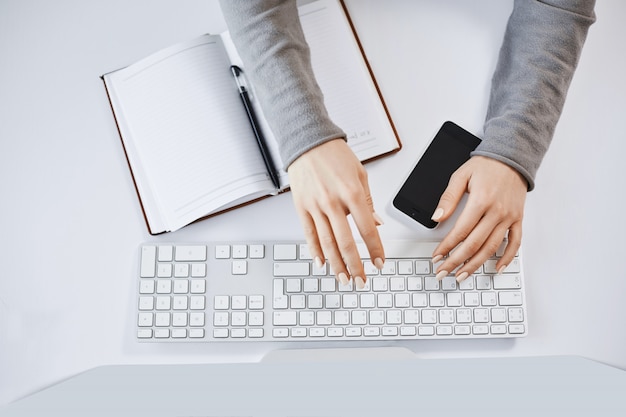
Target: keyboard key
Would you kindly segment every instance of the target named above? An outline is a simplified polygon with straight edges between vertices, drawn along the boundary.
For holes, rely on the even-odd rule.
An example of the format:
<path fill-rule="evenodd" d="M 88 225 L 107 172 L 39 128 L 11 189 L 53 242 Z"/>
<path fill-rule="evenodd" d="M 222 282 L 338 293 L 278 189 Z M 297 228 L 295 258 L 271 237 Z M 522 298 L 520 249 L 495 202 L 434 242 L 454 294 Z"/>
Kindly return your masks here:
<path fill-rule="evenodd" d="M 248 308 L 252 310 L 262 310 L 264 307 L 264 297 L 261 295 L 251 295 L 249 298 L 249 304 Z"/>
<path fill-rule="evenodd" d="M 247 245 L 238 244 L 232 246 L 232 258 L 235 259 L 246 259 L 248 256 L 248 249 Z"/>
<path fill-rule="evenodd" d="M 421 336 L 433 336 L 435 333 L 435 328 L 432 326 L 419 326 L 418 329 L 418 334 Z"/>
<path fill-rule="evenodd" d="M 342 337 L 343 335 L 343 328 L 337 327 L 329 327 L 327 330 L 327 335 L 330 337 Z"/>
<path fill-rule="evenodd" d="M 140 282 L 140 288 L 139 293 L 142 294 L 151 294 L 155 292 L 155 281 L 153 280 L 143 280 L 141 281 Z"/>
<path fill-rule="evenodd" d="M 174 271 L 174 276 L 180 278 L 185 277 L 189 277 L 189 264 L 175 264 Z"/>
<path fill-rule="evenodd" d="M 140 277 L 145 278 L 154 277 L 156 272 L 156 246 L 142 246 L 141 256 Z"/>
<path fill-rule="evenodd" d="M 499 292 L 499 305 L 504 306 L 522 306 L 522 297 L 521 292 L 517 291 L 512 292 Z"/>
<path fill-rule="evenodd" d="M 426 276 L 428 277 L 424 277 L 424 289 L 427 291 L 438 291 L 440 288 L 440 283 L 435 276 Z"/>
<path fill-rule="evenodd" d="M 231 273 L 234 275 L 246 275 L 248 272 L 248 266 L 246 261 L 244 260 L 235 260 L 237 261 L 232 261 L 231 268 Z"/>
<path fill-rule="evenodd" d="M 422 318 L 421 322 L 427 324 L 433 324 L 437 322 L 437 310 L 431 309 L 425 309 L 423 310 L 422 311 Z"/>
<path fill-rule="evenodd" d="M 303 291 L 311 293 L 312 292 L 318 292 L 319 290 L 319 283 L 318 279 L 314 278 L 305 278 L 303 281 Z"/>
<path fill-rule="evenodd" d="M 204 294 L 206 291 L 206 284 L 205 280 L 197 279 L 195 279 L 190 281 L 190 292 L 193 294 Z"/>
<path fill-rule="evenodd" d="M 412 275 L 413 273 L 413 261 L 409 260 L 401 260 L 403 261 L 398 261 L 398 274 L 401 275 Z"/>
<path fill-rule="evenodd" d="M 345 333 L 347 337 L 357 337 L 361 336 L 362 332 L 362 329 L 359 327 L 348 327 L 345 329 Z"/>
<path fill-rule="evenodd" d="M 457 335 L 469 335 L 471 334 L 471 330 L 470 326 L 463 325 L 459 325 L 454 327 L 454 333 Z"/>
<path fill-rule="evenodd" d="M 332 313 L 329 311 L 316 311 L 316 324 L 319 325 L 328 325 L 332 324 Z"/>
<path fill-rule="evenodd" d="M 376 327 L 364 327 L 364 333 L 363 331 L 364 336 L 369 337 L 373 337 L 380 336 L 380 328 Z"/>
<path fill-rule="evenodd" d="M 192 338 L 198 339 L 199 338 L 204 338 L 204 329 L 199 329 L 195 328 L 197 329 L 190 329 L 189 332 L 189 337 Z"/>
<path fill-rule="evenodd" d="M 417 334 L 416 331 L 416 327 L 414 326 L 401 326 L 400 329 L 400 335 L 403 336 L 414 336 Z"/>
<path fill-rule="evenodd" d="M 153 314 L 151 313 L 139 313 L 138 320 L 138 326 L 141 327 L 151 327 L 153 324 Z"/>
<path fill-rule="evenodd" d="M 276 277 L 305 276 L 309 276 L 309 263 L 303 262 L 275 262 L 274 265 L 274 270 L 273 275 Z"/>
<path fill-rule="evenodd" d="M 509 327 L 509 332 L 512 334 L 522 334 L 525 332 L 525 328 L 523 324 L 510 324 Z"/>
<path fill-rule="evenodd" d="M 373 325 L 380 325 L 385 324 L 385 312 L 381 310 L 370 310 L 369 313 L 369 323 Z"/>
<path fill-rule="evenodd" d="M 214 299 L 214 309 L 217 310 L 225 310 L 229 309 L 230 302 L 228 296 L 215 296 Z"/>
<path fill-rule="evenodd" d="M 333 318 L 334 324 L 337 325 L 346 325 L 350 324 L 350 315 L 348 311 L 340 310 L 338 311 L 334 311 Z"/>
<path fill-rule="evenodd" d="M 195 278 L 198 277 L 206 277 L 206 264 L 202 263 L 195 263 L 191 265 L 191 276 Z"/>
<path fill-rule="evenodd" d="M 423 287 L 422 286 L 422 278 L 420 277 L 408 277 L 407 280 L 407 290 L 410 291 L 421 291 Z"/>
<path fill-rule="evenodd" d="M 383 292 L 388 290 L 388 279 L 385 277 L 374 277 L 376 278 L 372 278 L 372 290 L 376 292 Z"/>
<path fill-rule="evenodd" d="M 504 274 L 502 275 L 498 275 L 493 277 L 493 285 L 494 289 L 498 290 L 505 289 L 521 289 L 521 277 L 516 274 Z"/>
<path fill-rule="evenodd" d="M 486 325 L 474 325 L 472 328 L 472 330 L 473 334 L 477 335 L 481 335 L 488 334 L 489 332 L 489 327 Z"/>
<path fill-rule="evenodd" d="M 157 266 L 157 277 L 162 278 L 168 278 L 172 277 L 173 273 L 173 265 L 171 264 L 159 263 Z"/>
<path fill-rule="evenodd" d="M 277 326 L 291 326 L 296 325 L 297 321 L 296 311 L 277 311 L 273 313 L 273 324 Z"/>
<path fill-rule="evenodd" d="M 419 310 L 415 309 L 410 309 L 412 310 L 404 310 L 404 323 L 411 324 L 418 324 L 419 322 L 419 314 L 420 316 Z"/>
<path fill-rule="evenodd" d="M 524 320 L 524 316 L 522 308 L 514 307 L 512 307 L 508 309 L 508 320 L 511 322 L 521 322 Z"/>
<path fill-rule="evenodd" d="M 289 293 L 297 293 L 301 291 L 302 283 L 303 282 L 299 279 L 295 278 L 290 278 L 286 280 L 286 292 Z"/>
<path fill-rule="evenodd" d="M 158 247 L 158 261 L 161 262 L 171 262 L 173 259 L 173 246 L 171 245 L 162 245 Z"/>
<path fill-rule="evenodd" d="M 404 291 L 405 289 L 405 281 L 404 277 L 391 277 L 389 281 L 390 287 L 390 291 Z"/>
<path fill-rule="evenodd" d="M 319 309 L 323 308 L 323 296 L 320 294 L 311 294 L 307 296 L 307 305 L 309 309 Z"/>
<path fill-rule="evenodd" d="M 262 328 L 252 328 L 248 330 L 248 336 L 251 338 L 262 338 L 264 334 L 264 332 Z"/>
<path fill-rule="evenodd" d="M 296 250 L 297 246 L 294 244 L 277 244 L 273 246 L 274 254 L 274 260 L 297 260 L 296 254 Z"/>
<path fill-rule="evenodd" d="M 452 326 L 438 326 L 437 325 L 436 330 L 437 335 L 452 335 L 453 333 Z"/>
<path fill-rule="evenodd" d="M 420 260 L 416 260 L 415 263 L 415 274 L 420 275 L 427 275 L 431 273 L 431 264 L 430 260 L 424 259 Z"/>
<path fill-rule="evenodd" d="M 385 326 L 383 327 L 382 328 L 382 335 L 385 336 L 397 336 L 398 334 L 398 329 L 397 327 Z"/>
<path fill-rule="evenodd" d="M 247 296 L 243 295 L 232 295 L 231 300 L 232 304 L 231 309 L 236 310 L 243 310 L 247 308 Z"/>
<path fill-rule="evenodd" d="M 479 290 L 487 290 L 491 289 L 491 277 L 486 275 L 480 275 L 476 276 L 476 288 Z"/>
<path fill-rule="evenodd" d="M 336 280 L 333 276 L 332 278 L 322 278 L 320 279 L 321 289 L 322 292 L 332 292 L 336 291 Z"/>
<path fill-rule="evenodd" d="M 204 313 L 203 313 L 193 312 L 195 313 L 190 313 L 189 318 L 189 325 L 195 327 L 201 327 L 205 325 L 205 317 Z"/>
<path fill-rule="evenodd" d="M 230 245 L 217 245 L 215 248 L 215 255 L 216 259 L 229 259 L 230 257 L 231 250 Z"/>
<path fill-rule="evenodd" d="M 254 244 L 249 246 L 250 259 L 263 259 L 265 256 L 265 249 L 264 245 L 260 244 Z"/>
<path fill-rule="evenodd" d="M 263 312 L 256 311 L 254 312 L 250 312 L 248 316 L 248 322 L 250 326 L 263 326 L 264 323 L 264 319 Z"/>
<path fill-rule="evenodd" d="M 177 262 L 200 261 L 205 261 L 207 251 L 206 246 L 202 245 L 194 245 L 190 246 L 186 245 L 181 245 L 175 247 L 175 259 Z"/>

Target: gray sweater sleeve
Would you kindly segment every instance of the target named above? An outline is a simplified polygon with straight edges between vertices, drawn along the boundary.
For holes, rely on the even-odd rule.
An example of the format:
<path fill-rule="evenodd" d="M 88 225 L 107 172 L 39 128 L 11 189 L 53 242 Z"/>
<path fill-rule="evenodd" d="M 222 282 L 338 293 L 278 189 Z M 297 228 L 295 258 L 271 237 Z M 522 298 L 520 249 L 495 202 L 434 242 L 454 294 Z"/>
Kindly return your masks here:
<path fill-rule="evenodd" d="M 265 114 L 278 142 L 285 169 L 303 153 L 329 140 L 346 137 L 344 132 L 332 122 L 325 107 L 322 93 L 315 79 L 311 65 L 309 49 L 302 31 L 295 1 L 267 0 L 220 0 L 220 4 L 233 41 L 242 59 L 249 78 L 252 82 Z"/>
<path fill-rule="evenodd" d="M 529 190 L 534 188 L 535 175 L 550 143 L 589 28 L 595 19 L 594 8 L 596 0 L 515 0 L 513 11 L 508 22 L 496 69 L 492 81 L 491 94 L 485 124 L 483 141 L 473 154 L 487 156 L 501 161 L 517 169 L 528 181 Z M 308 47 L 304 39 L 294 0 L 219 0 L 233 40 L 255 86 L 265 113 L 278 140 L 285 168 L 304 152 L 328 140 L 346 136 L 329 118 L 323 102 L 323 97 L 312 72 Z"/>
<path fill-rule="evenodd" d="M 513 11 L 509 19 L 492 82 L 490 99 L 484 129 L 484 139 L 473 154 L 487 156 L 501 161 L 517 169 L 527 179 L 529 191 L 534 188 L 536 173 L 552 139 L 556 125 L 561 114 L 567 92 L 580 56 L 589 26 L 595 21 L 595 0 L 555 0 L 543 1 L 515 0 Z"/>

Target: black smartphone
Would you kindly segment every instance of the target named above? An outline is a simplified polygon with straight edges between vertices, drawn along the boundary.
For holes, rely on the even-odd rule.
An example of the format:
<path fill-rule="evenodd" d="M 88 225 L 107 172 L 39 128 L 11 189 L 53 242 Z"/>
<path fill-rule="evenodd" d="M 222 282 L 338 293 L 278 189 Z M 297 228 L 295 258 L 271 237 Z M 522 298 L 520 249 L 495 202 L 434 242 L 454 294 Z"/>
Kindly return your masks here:
<path fill-rule="evenodd" d="M 394 207 L 428 228 L 434 228 L 438 223 L 431 219 L 440 198 L 447 186 L 451 175 L 464 163 L 470 158 L 470 154 L 482 140 L 454 123 L 450 121 L 446 121 L 435 136 L 393 200 Z"/>

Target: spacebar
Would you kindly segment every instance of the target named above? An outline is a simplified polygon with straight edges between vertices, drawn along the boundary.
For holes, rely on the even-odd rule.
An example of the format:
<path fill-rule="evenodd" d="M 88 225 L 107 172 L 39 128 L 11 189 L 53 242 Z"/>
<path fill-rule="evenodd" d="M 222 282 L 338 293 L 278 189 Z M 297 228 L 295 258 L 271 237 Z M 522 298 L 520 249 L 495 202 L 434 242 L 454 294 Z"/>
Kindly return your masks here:
<path fill-rule="evenodd" d="M 274 262 L 274 276 L 280 277 L 293 276 L 309 276 L 309 263 L 295 262 Z"/>

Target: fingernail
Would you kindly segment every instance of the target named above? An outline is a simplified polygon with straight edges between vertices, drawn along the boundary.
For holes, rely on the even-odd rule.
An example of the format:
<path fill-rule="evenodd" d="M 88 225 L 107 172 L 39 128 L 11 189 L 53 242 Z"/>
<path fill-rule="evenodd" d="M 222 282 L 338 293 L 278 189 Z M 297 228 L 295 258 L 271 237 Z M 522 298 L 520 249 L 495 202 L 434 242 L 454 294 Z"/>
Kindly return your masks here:
<path fill-rule="evenodd" d="M 374 260 L 374 264 L 378 270 L 382 270 L 384 266 L 384 262 L 381 258 L 377 258 Z"/>
<path fill-rule="evenodd" d="M 384 225 L 384 222 L 380 216 L 375 212 L 372 213 L 372 214 L 375 221 L 377 225 L 377 226 Z"/>
<path fill-rule="evenodd" d="M 437 272 L 436 278 L 439 282 L 440 281 L 444 278 L 449 274 L 449 272 L 445 270 L 443 270 L 438 273 Z"/>
<path fill-rule="evenodd" d="M 468 272 L 463 272 L 457 276 L 456 281 L 459 282 L 459 283 L 467 278 L 469 274 Z"/>
<path fill-rule="evenodd" d="M 343 285 L 348 285 L 348 278 L 346 274 L 342 272 L 343 273 L 339 273 L 338 278 L 339 276 L 340 283 Z"/>
<path fill-rule="evenodd" d="M 324 265 L 320 257 L 315 257 L 315 263 L 317 268 L 319 269 L 323 267 Z"/>
<path fill-rule="evenodd" d="M 365 283 L 363 279 L 359 276 L 358 275 L 355 279 L 355 281 L 357 289 L 362 289 L 365 287 Z"/>
<path fill-rule="evenodd" d="M 437 254 L 439 255 L 435 255 L 432 259 L 431 262 L 434 264 L 440 261 L 443 257 L 443 255 Z"/>
<path fill-rule="evenodd" d="M 441 208 L 437 208 L 431 218 L 434 221 L 438 221 L 443 215 L 444 214 L 444 210 Z"/>
<path fill-rule="evenodd" d="M 507 267 L 507 265 L 504 265 L 500 267 L 497 272 L 497 275 L 502 275 L 504 271 Z"/>

